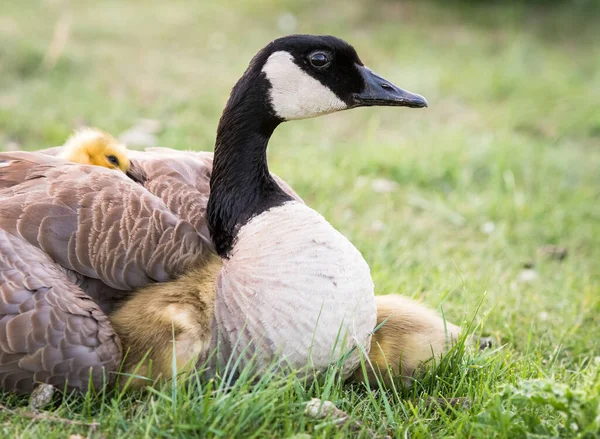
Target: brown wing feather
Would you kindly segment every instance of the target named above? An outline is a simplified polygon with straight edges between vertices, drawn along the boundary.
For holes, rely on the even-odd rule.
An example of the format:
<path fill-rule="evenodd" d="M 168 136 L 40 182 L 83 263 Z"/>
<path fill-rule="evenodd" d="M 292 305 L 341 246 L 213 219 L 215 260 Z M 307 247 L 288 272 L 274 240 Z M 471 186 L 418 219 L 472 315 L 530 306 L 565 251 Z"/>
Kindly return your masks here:
<path fill-rule="evenodd" d="M 10 161 L 9 166 L 0 167 L 0 229 L 24 240 L 42 250 L 63 267 L 89 278 L 99 279 L 110 287 L 122 290 L 129 290 L 157 281 L 166 281 L 200 264 L 211 252 L 212 246 L 207 234 L 198 233 L 194 226 L 170 210 L 161 199 L 120 173 L 99 167 L 76 165 L 51 157 L 33 153 L 0 154 L 0 160 Z M 18 184 L 11 183 L 20 180 Z"/>
<path fill-rule="evenodd" d="M 70 389 L 87 390 L 89 378 L 96 388 L 115 378 L 112 374 L 118 367 L 122 356 L 120 343 L 106 316 L 84 292 L 69 280 L 65 274 L 45 253 L 0 229 L 0 386 L 5 390 L 26 393 L 31 391 L 37 382 L 44 382 L 63 388 L 66 383 Z"/>
<path fill-rule="evenodd" d="M 150 192 L 160 198 L 170 210 L 180 218 L 185 220 L 192 224 L 201 235 L 207 237 L 212 246 L 206 220 L 206 210 L 210 189 L 209 184 L 212 167 L 212 154 L 208 153 L 183 155 L 183 153 L 175 154 L 159 154 L 151 152 L 140 152 L 132 151 L 130 155 L 133 169 L 141 173 L 144 187 Z"/>

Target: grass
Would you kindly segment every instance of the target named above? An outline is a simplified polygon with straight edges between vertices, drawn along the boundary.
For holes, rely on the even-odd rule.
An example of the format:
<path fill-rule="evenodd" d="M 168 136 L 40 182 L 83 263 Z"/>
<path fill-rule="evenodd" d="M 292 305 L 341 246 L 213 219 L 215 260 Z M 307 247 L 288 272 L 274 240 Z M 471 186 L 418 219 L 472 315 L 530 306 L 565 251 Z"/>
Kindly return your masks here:
<path fill-rule="evenodd" d="M 282 126 L 275 134 L 269 152 L 270 168 L 289 182 L 308 203 L 353 241 L 371 266 L 378 294 L 403 293 L 444 312 L 448 320 L 465 325 L 472 321 L 475 333 L 493 335 L 501 348 L 479 355 L 458 349 L 420 376 L 414 388 L 386 392 L 342 385 L 333 372 L 307 389 L 294 377 L 267 376 L 256 385 L 240 378 L 230 389 L 224 382 L 199 382 L 194 378 L 143 394 L 66 396 L 45 414 L 64 420 L 28 419 L 21 410 L 26 401 L 7 395 L 0 396 L 0 437 L 64 438 L 72 434 L 101 438 L 218 436 L 229 437 L 329 437 L 350 435 L 350 429 L 303 416 L 303 405 L 313 397 L 329 399 L 373 430 L 397 437 L 596 437 L 600 430 L 600 55 L 598 13 L 581 2 L 554 6 L 466 2 L 335 1 L 329 2 L 278 0 L 233 2 L 121 1 L 35 2 L 31 0 L 4 4 L 0 16 L 0 136 L 29 150 L 60 144 L 80 120 L 118 134 L 143 117 L 161 120 L 160 144 L 177 148 L 211 149 L 218 117 L 230 89 L 256 50 L 278 35 L 294 32 L 333 33 L 352 42 L 367 65 L 401 86 L 428 97 L 429 110 L 362 109 Z M 73 14 L 68 44 L 50 69 L 43 67 L 56 22 Z M 471 407 L 451 408 L 428 404 L 428 398 L 470 397 Z M 566 248 L 569 254 L 562 262 L 545 257 L 538 249 L 550 244 Z M 390 193 L 373 192 L 373 179 L 387 179 L 397 184 Z M 527 283 L 518 279 L 524 264 L 533 264 L 537 278 Z M 100 427 L 70 424 L 63 420 L 99 421 Z"/>

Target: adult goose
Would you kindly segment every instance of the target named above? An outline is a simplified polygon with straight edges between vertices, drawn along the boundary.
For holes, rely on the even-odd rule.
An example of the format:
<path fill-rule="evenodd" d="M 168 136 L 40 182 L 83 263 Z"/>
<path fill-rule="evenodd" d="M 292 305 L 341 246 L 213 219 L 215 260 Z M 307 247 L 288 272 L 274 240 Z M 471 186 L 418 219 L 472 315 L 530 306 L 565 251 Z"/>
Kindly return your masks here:
<path fill-rule="evenodd" d="M 243 368 L 255 356 L 257 372 L 277 358 L 296 369 L 309 365 L 320 371 L 357 345 L 368 347 L 377 317 L 370 270 L 358 250 L 317 213 L 308 207 L 269 173 L 266 158 L 267 143 L 275 128 L 284 121 L 311 117 L 361 106 L 426 107 L 425 98 L 402 90 L 365 67 L 351 45 L 331 36 L 296 35 L 277 39 L 259 51 L 233 89 L 218 127 L 213 164 L 208 154 L 138 154 L 131 157 L 132 169 L 137 169 L 140 185 L 120 173 L 97 167 L 77 165 L 42 153 L 0 153 L 0 378 L 2 389 L 28 393 L 38 381 L 80 390 L 112 380 L 123 355 L 135 342 L 129 333 L 117 334 L 107 315 L 121 302 L 120 311 L 158 282 L 183 282 L 192 289 L 184 301 L 170 303 L 163 309 L 168 317 L 139 323 L 156 324 L 162 334 L 175 335 L 184 352 L 176 351 L 178 359 L 189 361 L 220 341 L 219 365 L 230 357 Z M 195 313 L 213 309 L 210 298 L 198 308 L 187 300 L 195 295 L 189 279 L 204 282 L 202 276 L 214 276 L 214 315 L 209 332 L 204 321 L 198 322 Z M 357 352 L 344 365 L 346 375 L 357 366 Z"/>

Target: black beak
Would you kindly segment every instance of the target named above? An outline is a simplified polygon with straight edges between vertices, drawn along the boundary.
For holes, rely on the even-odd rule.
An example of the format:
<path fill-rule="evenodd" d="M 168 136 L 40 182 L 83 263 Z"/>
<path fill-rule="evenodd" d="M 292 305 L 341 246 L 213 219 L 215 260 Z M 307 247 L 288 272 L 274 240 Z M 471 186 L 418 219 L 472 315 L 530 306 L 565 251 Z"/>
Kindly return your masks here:
<path fill-rule="evenodd" d="M 126 172 L 126 176 L 128 177 L 135 182 L 142 185 L 146 182 L 147 178 L 145 174 L 140 167 L 136 166 L 135 162 L 134 161 L 130 161 L 130 167 L 128 171 Z"/>
<path fill-rule="evenodd" d="M 138 176 L 133 173 L 129 171 L 127 171 L 126 174 L 126 176 L 132 180 L 137 183 L 141 183 L 140 178 L 139 180 Z"/>
<path fill-rule="evenodd" d="M 426 99 L 421 96 L 401 89 L 364 66 L 357 66 L 365 83 L 365 87 L 363 91 L 354 95 L 355 106 L 403 106 L 413 108 L 420 108 L 429 106 Z"/>

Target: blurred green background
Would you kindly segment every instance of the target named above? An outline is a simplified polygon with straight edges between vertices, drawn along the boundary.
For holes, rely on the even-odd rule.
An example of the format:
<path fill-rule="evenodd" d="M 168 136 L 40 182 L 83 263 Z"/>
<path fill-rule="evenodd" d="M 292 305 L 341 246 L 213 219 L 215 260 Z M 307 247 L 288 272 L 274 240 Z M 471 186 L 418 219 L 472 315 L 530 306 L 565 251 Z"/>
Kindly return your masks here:
<path fill-rule="evenodd" d="M 212 150 L 217 122 L 231 88 L 255 52 L 277 36 L 294 33 L 333 34 L 353 44 L 366 65 L 403 88 L 424 95 L 430 103 L 429 109 L 358 109 L 313 120 L 286 123 L 277 130 L 268 149 L 271 169 L 289 182 L 311 206 L 323 214 L 361 250 L 372 269 L 378 294 L 402 293 L 424 301 L 458 323 L 475 320 L 477 333 L 491 334 L 503 348 L 495 359 L 493 379 L 470 390 L 481 399 L 472 410 L 490 415 L 482 418 L 467 412 L 457 418 L 437 417 L 429 423 L 427 411 L 412 413 L 400 401 L 388 423 L 411 421 L 410 432 L 445 434 L 461 427 L 472 434 L 475 425 L 490 424 L 489 438 L 523 424 L 522 432 L 535 430 L 522 418 L 502 417 L 503 400 L 493 411 L 487 405 L 505 384 L 541 378 L 588 390 L 598 384 L 600 345 L 600 9 L 597 1 L 297 1 L 255 0 L 222 2 L 170 0 L 34 1 L 4 1 L 0 9 L 0 149 L 36 149 L 61 144 L 74 128 L 86 123 L 124 136 L 133 143 L 202 150 Z M 527 406 L 550 435 L 563 421 L 557 410 Z"/>

